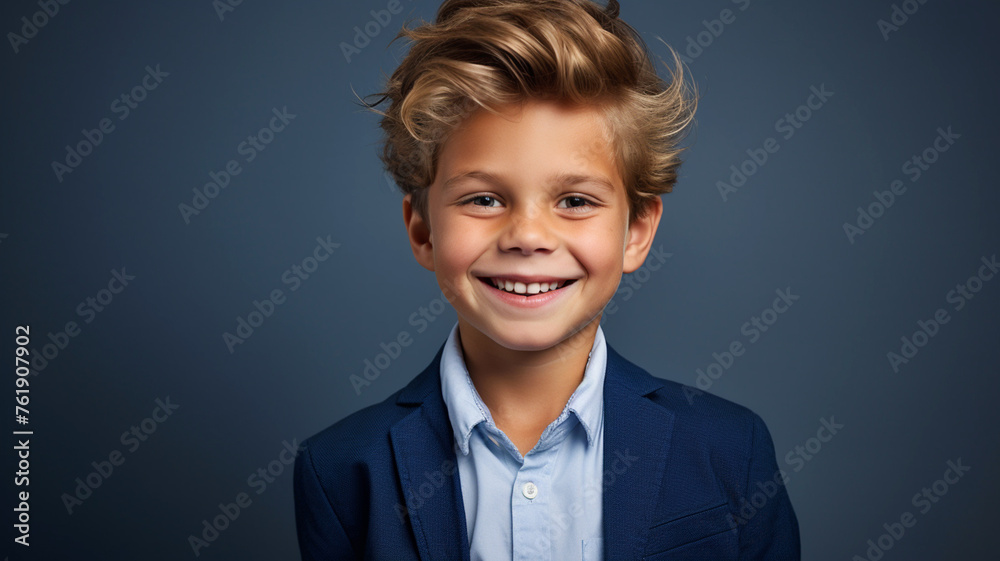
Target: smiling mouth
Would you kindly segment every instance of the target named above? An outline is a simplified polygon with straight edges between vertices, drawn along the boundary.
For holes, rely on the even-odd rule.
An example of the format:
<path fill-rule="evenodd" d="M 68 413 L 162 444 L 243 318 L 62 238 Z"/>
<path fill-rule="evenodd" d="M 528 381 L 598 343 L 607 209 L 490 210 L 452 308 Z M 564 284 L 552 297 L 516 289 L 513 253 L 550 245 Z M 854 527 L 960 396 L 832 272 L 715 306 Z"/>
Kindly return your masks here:
<path fill-rule="evenodd" d="M 480 281 L 492 287 L 505 292 L 522 296 L 529 297 L 547 293 L 562 289 L 576 282 L 577 279 L 573 279 L 560 281 L 526 283 L 495 277 L 478 277 Z"/>

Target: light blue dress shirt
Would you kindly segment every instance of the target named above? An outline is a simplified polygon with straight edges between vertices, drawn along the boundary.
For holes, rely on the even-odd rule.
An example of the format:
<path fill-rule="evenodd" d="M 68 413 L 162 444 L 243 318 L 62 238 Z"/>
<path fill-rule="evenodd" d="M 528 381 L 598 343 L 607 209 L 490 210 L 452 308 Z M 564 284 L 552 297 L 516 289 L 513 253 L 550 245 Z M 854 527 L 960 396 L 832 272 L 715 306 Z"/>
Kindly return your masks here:
<path fill-rule="evenodd" d="M 603 559 L 602 527 L 603 429 L 603 388 L 607 358 L 606 345 L 602 329 L 598 327 L 582 380 L 557 419 L 547 426 L 535 447 L 523 457 L 509 438 L 497 428 L 488 409 L 477 392 L 468 373 L 459 341 L 457 322 L 445 345 L 440 364 L 442 391 L 455 437 L 456 455 L 467 524 L 472 561 L 591 561 Z"/>

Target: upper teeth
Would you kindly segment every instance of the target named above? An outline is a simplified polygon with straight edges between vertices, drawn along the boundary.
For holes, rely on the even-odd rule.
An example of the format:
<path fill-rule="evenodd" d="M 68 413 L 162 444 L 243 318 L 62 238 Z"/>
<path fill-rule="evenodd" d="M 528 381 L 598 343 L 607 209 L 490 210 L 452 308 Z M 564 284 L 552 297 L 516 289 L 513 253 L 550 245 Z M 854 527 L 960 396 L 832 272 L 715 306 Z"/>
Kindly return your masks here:
<path fill-rule="evenodd" d="M 565 281 L 534 283 L 528 283 L 518 282 L 497 278 L 490 278 L 494 285 L 499 289 L 520 294 L 536 294 L 558 289 Z"/>

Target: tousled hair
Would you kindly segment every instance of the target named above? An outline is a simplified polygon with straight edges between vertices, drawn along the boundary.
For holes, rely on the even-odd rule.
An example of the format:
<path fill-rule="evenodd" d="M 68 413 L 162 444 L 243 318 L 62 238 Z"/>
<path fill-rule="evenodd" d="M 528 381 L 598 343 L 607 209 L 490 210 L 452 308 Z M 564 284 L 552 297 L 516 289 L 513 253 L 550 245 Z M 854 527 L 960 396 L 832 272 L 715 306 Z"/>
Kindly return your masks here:
<path fill-rule="evenodd" d="M 604 8 L 590 0 L 446 0 L 439 8 L 435 22 L 412 27 L 405 26 L 396 37 L 410 40 L 410 50 L 388 80 L 379 100 L 365 105 L 383 116 L 380 125 L 386 134 L 381 159 L 404 194 L 411 194 L 413 209 L 426 219 L 426 189 L 434 180 L 439 149 L 449 136 L 473 112 L 481 109 L 497 113 L 499 106 L 534 99 L 595 105 L 604 115 L 604 131 L 629 196 L 630 220 L 644 215 L 650 198 L 672 191 L 681 162 L 679 144 L 694 116 L 696 98 L 685 78 L 684 67 L 676 52 L 670 49 L 673 60 L 669 84 L 658 76 L 644 42 L 633 28 L 619 18 L 619 2 L 610 0 Z M 387 99 L 391 103 L 385 112 L 374 109 Z"/>

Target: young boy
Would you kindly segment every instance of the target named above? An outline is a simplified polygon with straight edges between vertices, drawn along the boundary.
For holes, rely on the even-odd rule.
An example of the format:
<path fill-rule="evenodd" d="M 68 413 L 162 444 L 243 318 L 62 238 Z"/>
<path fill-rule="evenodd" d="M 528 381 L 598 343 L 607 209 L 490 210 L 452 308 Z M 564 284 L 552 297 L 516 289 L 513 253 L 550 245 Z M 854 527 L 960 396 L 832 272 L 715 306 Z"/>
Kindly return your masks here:
<path fill-rule="evenodd" d="M 427 369 L 386 401 L 351 415 L 307 441 L 295 469 L 296 518 L 303 560 L 577 560 L 617 559 L 799 560 L 798 525 L 776 464 L 772 441 L 762 419 L 743 407 L 651 375 L 623 358 L 606 341 L 599 322 L 623 275 L 640 268 L 650 251 L 662 212 L 660 194 L 671 190 L 680 164 L 678 143 L 695 110 L 679 62 L 669 85 L 659 79 L 640 38 L 618 15 L 617 1 L 603 8 L 588 0 L 446 0 L 433 23 L 402 32 L 414 43 L 388 83 L 382 125 L 387 134 L 383 159 L 405 193 L 402 213 L 416 261 L 433 272 L 459 321 Z"/>

